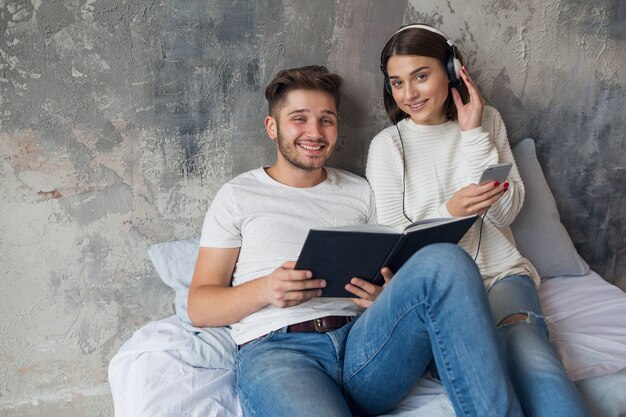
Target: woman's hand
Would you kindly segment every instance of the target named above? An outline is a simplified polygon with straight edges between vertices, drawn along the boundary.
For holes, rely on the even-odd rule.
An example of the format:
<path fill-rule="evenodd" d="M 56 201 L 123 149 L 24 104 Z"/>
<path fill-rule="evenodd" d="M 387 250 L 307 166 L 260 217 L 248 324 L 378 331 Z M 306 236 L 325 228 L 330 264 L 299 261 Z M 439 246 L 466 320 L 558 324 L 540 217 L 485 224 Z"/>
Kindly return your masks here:
<path fill-rule="evenodd" d="M 463 104 L 460 94 L 457 89 L 453 87 L 451 91 L 455 105 L 457 109 L 457 115 L 459 124 L 462 131 L 467 131 L 481 126 L 482 122 L 482 118 L 485 101 L 468 74 L 465 66 L 463 66 L 460 72 L 461 77 L 467 87 L 469 94 L 469 103 Z"/>
<path fill-rule="evenodd" d="M 454 217 L 458 217 L 479 214 L 483 214 L 490 207 L 501 198 L 508 189 L 509 183 L 500 184 L 497 182 L 490 182 L 482 185 L 471 184 L 456 191 L 450 200 L 446 203 L 446 207 L 449 213 Z"/>
<path fill-rule="evenodd" d="M 345 286 L 346 290 L 356 295 L 359 298 L 353 298 L 352 301 L 361 307 L 368 308 L 380 294 L 393 276 L 393 272 L 389 268 L 385 267 L 380 270 L 385 282 L 382 287 L 356 277 L 352 278 L 350 283 Z"/>

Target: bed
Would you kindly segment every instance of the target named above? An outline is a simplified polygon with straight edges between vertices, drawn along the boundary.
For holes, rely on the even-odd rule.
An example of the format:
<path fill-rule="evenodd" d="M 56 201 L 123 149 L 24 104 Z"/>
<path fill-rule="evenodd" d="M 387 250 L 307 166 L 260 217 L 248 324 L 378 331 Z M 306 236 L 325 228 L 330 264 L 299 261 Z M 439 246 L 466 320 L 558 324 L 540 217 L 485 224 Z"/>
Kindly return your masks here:
<path fill-rule="evenodd" d="M 609 283 L 589 268 L 578 254 L 560 221 L 556 205 L 537 161 L 533 139 L 525 139 L 512 150 L 526 187 L 525 205 L 512 228 L 520 252 L 531 260 L 543 277 L 539 293 L 550 330 L 550 340 L 572 379 L 577 385 L 595 417 L 613 417 L 626 416 L 626 293 Z M 149 256 L 161 279 L 175 291 L 175 315 L 149 323 L 137 330 L 112 359 L 109 365 L 109 378 L 116 417 L 206 416 L 217 417 L 243 417 L 234 388 L 235 378 L 232 363 L 237 348 L 225 328 L 201 329 L 193 327 L 186 313 L 187 290 L 192 274 L 198 247 L 198 238 L 154 244 L 149 251 Z M 425 374 L 405 399 L 388 415 L 403 416 L 454 417 L 454 411 L 440 383 Z"/>

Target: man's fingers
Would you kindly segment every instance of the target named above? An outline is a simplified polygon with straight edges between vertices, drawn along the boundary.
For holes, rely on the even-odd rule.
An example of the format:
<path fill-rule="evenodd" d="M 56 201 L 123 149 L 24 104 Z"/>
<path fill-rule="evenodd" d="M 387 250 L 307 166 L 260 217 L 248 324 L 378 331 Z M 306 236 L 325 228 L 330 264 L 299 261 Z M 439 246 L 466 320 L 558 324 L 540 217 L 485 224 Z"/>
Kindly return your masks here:
<path fill-rule="evenodd" d="M 389 267 L 385 267 L 381 269 L 381 275 L 382 275 L 385 282 L 385 285 L 389 283 L 392 278 L 394 274 Z"/>
<path fill-rule="evenodd" d="M 282 273 L 276 276 L 271 285 L 271 290 L 276 293 L 284 293 L 290 291 L 299 291 L 312 289 L 323 288 L 326 286 L 326 281 L 318 278 L 314 279 L 310 278 L 310 272 L 308 271 L 288 270 L 290 271 L 282 271 Z"/>
<path fill-rule="evenodd" d="M 306 280 L 312 278 L 312 272 L 307 270 L 302 270 L 286 269 L 284 274 L 281 275 L 281 279 L 287 281 L 299 281 Z"/>
<path fill-rule="evenodd" d="M 378 294 L 380 291 L 380 287 L 365 280 L 359 278 L 353 277 L 355 278 L 352 278 L 350 283 L 354 286 L 358 287 L 362 289 L 369 294 Z"/>
<path fill-rule="evenodd" d="M 379 286 L 366 281 L 359 278 L 352 278 L 350 283 L 345 286 L 345 289 L 361 298 L 373 301 L 382 291 L 382 287 Z"/>
<path fill-rule="evenodd" d="M 296 305 L 304 301 L 317 297 L 321 296 L 324 292 L 320 289 L 312 289 L 310 290 L 300 290 L 288 291 L 284 293 L 283 300 L 287 303 L 297 302 L 291 305 Z"/>
<path fill-rule="evenodd" d="M 282 267 L 283 268 L 287 270 L 292 270 L 295 268 L 296 262 L 294 261 L 288 261 L 281 265 Z"/>
<path fill-rule="evenodd" d="M 275 303 L 276 306 L 280 308 L 286 308 L 296 306 L 301 304 L 309 299 L 321 296 L 321 290 L 310 290 L 308 291 L 297 291 L 286 293 L 280 302 Z"/>
<path fill-rule="evenodd" d="M 326 287 L 326 281 L 322 279 L 305 279 L 303 280 L 295 280 L 285 281 L 284 284 L 285 291 L 297 291 L 313 289 L 322 288 Z"/>
<path fill-rule="evenodd" d="M 302 301 L 321 296 L 323 294 L 323 290 L 321 289 L 309 289 L 311 290 L 293 291 L 289 292 L 288 294 L 292 295 L 296 295 L 295 296 L 297 300 L 302 300 Z"/>
<path fill-rule="evenodd" d="M 357 305 L 363 308 L 368 308 L 372 305 L 373 301 L 366 300 L 361 298 L 351 298 L 352 301 Z"/>
<path fill-rule="evenodd" d="M 353 294 L 362 299 L 365 299 L 373 301 L 375 298 L 373 295 L 363 290 L 363 289 L 352 284 L 346 284 L 344 288 L 349 292 Z"/>

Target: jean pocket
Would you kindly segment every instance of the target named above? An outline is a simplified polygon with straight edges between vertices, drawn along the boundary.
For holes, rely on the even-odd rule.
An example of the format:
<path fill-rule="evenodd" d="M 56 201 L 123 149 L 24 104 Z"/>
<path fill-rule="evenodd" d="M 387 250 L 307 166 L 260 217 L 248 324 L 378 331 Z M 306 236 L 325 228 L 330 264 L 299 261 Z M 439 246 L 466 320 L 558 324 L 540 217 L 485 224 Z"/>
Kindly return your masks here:
<path fill-rule="evenodd" d="M 235 363 L 235 367 L 239 368 L 241 363 L 249 353 L 255 349 L 256 347 L 272 338 L 276 331 L 271 331 L 265 335 L 257 338 L 247 343 L 242 347 L 239 350 L 236 356 Z"/>

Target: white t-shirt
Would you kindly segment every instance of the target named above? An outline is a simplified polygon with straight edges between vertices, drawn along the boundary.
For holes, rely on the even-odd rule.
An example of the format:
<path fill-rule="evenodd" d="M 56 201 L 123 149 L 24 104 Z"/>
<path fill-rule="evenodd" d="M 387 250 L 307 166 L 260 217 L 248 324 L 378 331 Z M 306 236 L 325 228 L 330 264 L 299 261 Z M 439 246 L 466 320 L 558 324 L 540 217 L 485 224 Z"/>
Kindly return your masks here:
<path fill-rule="evenodd" d="M 372 223 L 376 223 L 376 212 L 373 192 L 365 179 L 339 169 L 326 168 L 327 179 L 315 187 L 305 188 L 290 187 L 272 179 L 262 167 L 242 174 L 225 184 L 217 193 L 205 217 L 200 243 L 201 247 L 229 248 L 240 247 L 240 252 L 233 275 L 232 285 L 236 286 L 251 280 L 265 276 L 285 262 L 297 259 L 310 228 Z M 362 310 L 351 301 L 339 298 L 315 298 L 297 306 L 286 308 L 280 308 L 270 305 L 231 325 L 231 335 L 238 345 L 288 325 L 329 315 L 357 315 Z"/>

